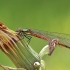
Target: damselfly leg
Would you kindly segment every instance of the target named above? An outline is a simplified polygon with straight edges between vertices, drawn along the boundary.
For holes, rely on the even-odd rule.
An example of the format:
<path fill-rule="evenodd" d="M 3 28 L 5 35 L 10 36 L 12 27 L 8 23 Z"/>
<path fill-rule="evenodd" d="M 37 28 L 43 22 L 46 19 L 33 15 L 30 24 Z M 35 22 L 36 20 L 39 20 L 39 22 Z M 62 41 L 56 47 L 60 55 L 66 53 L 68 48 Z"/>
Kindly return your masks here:
<path fill-rule="evenodd" d="M 25 36 L 26 39 L 27 37 L 27 43 L 29 44 L 31 40 L 32 36 L 28 34 L 26 34 L 24 30 L 24 33 L 23 30 L 19 29 L 16 30 L 16 31 L 18 34 L 19 35 L 22 37 L 23 40 Z"/>

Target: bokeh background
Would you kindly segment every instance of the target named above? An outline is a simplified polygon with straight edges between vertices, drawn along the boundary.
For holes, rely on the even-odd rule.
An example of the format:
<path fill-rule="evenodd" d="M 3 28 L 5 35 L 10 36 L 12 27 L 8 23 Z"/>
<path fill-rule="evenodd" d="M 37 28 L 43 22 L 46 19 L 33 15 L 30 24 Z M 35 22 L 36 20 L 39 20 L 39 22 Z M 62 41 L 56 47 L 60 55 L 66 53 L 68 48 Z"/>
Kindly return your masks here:
<path fill-rule="evenodd" d="M 0 21 L 2 22 L 11 29 L 14 30 L 16 30 L 18 28 L 28 28 L 41 30 L 55 32 L 64 33 L 68 33 L 69 35 L 70 31 L 70 0 L 0 0 Z M 65 48 L 57 47 L 51 56 L 45 55 L 43 58 L 43 59 L 46 63 L 47 70 L 70 70 L 70 49 Z M 46 41 L 33 37 L 30 43 L 31 47 L 37 52 L 39 53 L 40 50 L 47 44 Z M 11 60 L 0 50 L 0 64 L 8 66 L 15 67 Z M 0 70 L 4 70 L 2 69 L 0 68 Z"/>

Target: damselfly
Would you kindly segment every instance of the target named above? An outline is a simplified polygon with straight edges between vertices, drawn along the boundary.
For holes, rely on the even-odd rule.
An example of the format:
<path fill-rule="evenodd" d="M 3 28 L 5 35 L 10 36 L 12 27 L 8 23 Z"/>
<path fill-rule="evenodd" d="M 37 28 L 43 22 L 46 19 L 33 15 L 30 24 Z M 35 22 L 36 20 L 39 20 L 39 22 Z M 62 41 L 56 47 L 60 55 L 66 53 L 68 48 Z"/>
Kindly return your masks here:
<path fill-rule="evenodd" d="M 50 45 L 50 49 L 52 47 L 53 44 L 53 47 L 54 47 L 54 43 L 55 43 L 55 45 L 60 45 L 60 46 L 66 47 L 66 48 L 70 48 L 70 34 L 58 33 L 56 32 L 41 31 L 41 30 L 32 30 L 32 29 L 19 29 L 17 31 L 19 34 L 23 34 L 23 36 L 25 36 L 26 38 L 28 38 L 29 41 L 30 43 L 31 36 L 37 37 L 48 41 Z M 54 49 L 54 48 L 53 49 Z"/>

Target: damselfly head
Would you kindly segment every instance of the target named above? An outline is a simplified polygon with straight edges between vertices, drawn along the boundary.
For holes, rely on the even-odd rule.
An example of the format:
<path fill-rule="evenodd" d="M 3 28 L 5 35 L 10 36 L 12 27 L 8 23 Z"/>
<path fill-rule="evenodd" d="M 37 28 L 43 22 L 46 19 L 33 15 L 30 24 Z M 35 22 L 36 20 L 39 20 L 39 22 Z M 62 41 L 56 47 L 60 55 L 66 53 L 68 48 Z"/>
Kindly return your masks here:
<path fill-rule="evenodd" d="M 25 34 L 30 34 L 30 29 L 26 28 L 21 30 L 23 31 L 21 32 L 27 33 Z"/>
<path fill-rule="evenodd" d="M 21 31 L 27 34 L 31 34 L 31 29 L 26 28 Z"/>
<path fill-rule="evenodd" d="M 19 28 L 19 30 L 18 28 L 16 32 L 25 34 L 30 35 L 31 33 L 31 29 L 26 28 L 24 29 Z"/>
<path fill-rule="evenodd" d="M 25 32 L 30 31 L 28 30 L 30 29 L 26 28 L 22 30 Z"/>

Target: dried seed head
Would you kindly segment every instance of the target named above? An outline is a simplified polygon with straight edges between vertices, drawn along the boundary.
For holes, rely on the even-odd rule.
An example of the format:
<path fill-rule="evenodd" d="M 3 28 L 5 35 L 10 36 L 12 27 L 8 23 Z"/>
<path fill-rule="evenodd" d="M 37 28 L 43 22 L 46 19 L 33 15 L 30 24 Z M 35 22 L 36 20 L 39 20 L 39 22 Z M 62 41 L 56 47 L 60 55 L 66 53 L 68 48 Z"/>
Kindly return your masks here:
<path fill-rule="evenodd" d="M 11 30 L 2 23 L 0 21 L 0 48 L 13 62 L 16 66 L 18 68 L 25 68 L 27 70 L 34 70 L 39 68 L 40 64 L 39 61 L 40 63 L 40 58 L 38 54 L 39 53 L 37 53 L 23 40 L 21 36 L 17 34 L 17 32 Z M 34 64 L 34 61 L 38 61 L 36 62 Z"/>

